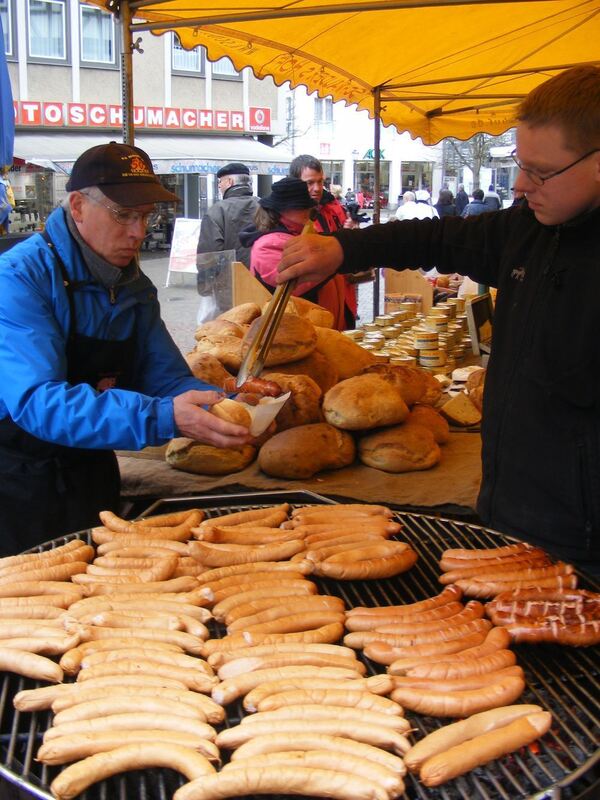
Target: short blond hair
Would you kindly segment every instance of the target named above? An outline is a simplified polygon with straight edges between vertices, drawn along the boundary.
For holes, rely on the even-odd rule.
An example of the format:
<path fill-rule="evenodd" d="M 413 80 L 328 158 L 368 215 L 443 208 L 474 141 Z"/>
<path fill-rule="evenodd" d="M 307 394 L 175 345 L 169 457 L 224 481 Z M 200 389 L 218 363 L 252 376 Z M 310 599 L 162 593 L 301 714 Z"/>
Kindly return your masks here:
<path fill-rule="evenodd" d="M 591 65 L 583 65 L 566 70 L 539 85 L 526 96 L 517 109 L 517 120 L 533 127 L 544 125 L 556 125 L 561 127 L 565 134 L 565 146 L 574 151 L 586 151 L 591 148 L 600 146 L 600 67 Z"/>

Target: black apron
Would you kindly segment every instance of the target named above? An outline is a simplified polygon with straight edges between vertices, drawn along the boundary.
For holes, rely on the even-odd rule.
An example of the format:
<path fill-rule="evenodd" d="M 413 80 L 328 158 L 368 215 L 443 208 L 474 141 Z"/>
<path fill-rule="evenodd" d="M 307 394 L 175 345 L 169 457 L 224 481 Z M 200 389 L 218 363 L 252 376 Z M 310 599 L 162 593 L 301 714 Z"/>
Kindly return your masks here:
<path fill-rule="evenodd" d="M 62 535 L 97 525 L 99 510 L 118 510 L 120 479 L 116 456 L 112 450 L 90 450 L 68 447 L 41 440 L 26 432 L 7 417 L 0 421 L 0 556 L 15 554 Z M 69 279 L 66 268 L 47 233 L 43 231 L 42 235 L 55 256 L 67 294 L 70 312 L 70 321 L 66 351 L 67 363 L 67 381 L 72 385 L 87 383 L 99 390 L 115 387 L 131 388 L 134 362 L 135 334 L 125 340 L 109 341 L 81 335 L 76 330 L 74 294 L 78 287 Z"/>

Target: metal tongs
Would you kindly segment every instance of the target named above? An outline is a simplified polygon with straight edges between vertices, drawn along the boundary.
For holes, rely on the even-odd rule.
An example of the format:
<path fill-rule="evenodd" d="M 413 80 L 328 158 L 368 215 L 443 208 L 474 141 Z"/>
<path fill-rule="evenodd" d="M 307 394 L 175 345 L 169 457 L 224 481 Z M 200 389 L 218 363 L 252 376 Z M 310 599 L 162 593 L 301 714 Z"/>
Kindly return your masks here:
<path fill-rule="evenodd" d="M 278 285 L 261 320 L 261 324 L 242 362 L 235 384 L 238 389 L 250 378 L 259 376 L 264 367 L 267 356 L 292 292 L 298 280 L 294 280 Z M 304 226 L 301 235 L 314 232 L 314 226 L 311 218 Z"/>

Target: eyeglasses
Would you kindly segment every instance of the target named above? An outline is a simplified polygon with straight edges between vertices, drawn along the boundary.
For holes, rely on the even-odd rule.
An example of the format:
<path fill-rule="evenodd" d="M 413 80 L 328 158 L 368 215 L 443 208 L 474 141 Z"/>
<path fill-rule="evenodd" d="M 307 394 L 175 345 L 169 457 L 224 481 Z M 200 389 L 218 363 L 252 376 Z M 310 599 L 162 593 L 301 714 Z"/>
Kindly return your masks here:
<path fill-rule="evenodd" d="M 129 226 L 136 225 L 141 221 L 144 227 L 151 227 L 157 222 L 160 215 L 158 211 L 146 212 L 144 213 L 137 211 L 115 207 L 99 200 L 86 192 L 80 192 L 93 202 L 109 210 L 117 223 L 123 226 Z"/>
<path fill-rule="evenodd" d="M 521 171 L 527 174 L 530 180 L 537 186 L 543 186 L 546 181 L 563 173 L 570 169 L 596 152 L 600 152 L 600 148 L 594 148 L 563 168 L 544 176 L 540 175 L 534 171 L 524 167 L 518 158 L 514 149 L 510 156 L 514 162 Z"/>

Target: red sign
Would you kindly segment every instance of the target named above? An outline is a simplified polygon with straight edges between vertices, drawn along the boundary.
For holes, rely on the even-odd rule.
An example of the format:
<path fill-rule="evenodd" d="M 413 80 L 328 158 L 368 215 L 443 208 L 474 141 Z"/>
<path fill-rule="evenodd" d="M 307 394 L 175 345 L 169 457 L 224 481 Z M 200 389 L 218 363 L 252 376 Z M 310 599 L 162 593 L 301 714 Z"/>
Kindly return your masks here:
<path fill-rule="evenodd" d="M 271 129 L 271 113 L 270 108 L 250 107 L 249 112 L 249 130 L 257 132 L 269 132 Z"/>
<path fill-rule="evenodd" d="M 133 112 L 134 125 L 140 128 L 192 130 L 271 132 L 271 109 L 254 107 L 250 108 L 247 116 L 240 110 L 222 110 L 149 106 L 135 106 Z M 22 127 L 113 128 L 122 126 L 122 106 L 100 104 L 27 101 L 14 101 L 15 124 Z"/>

